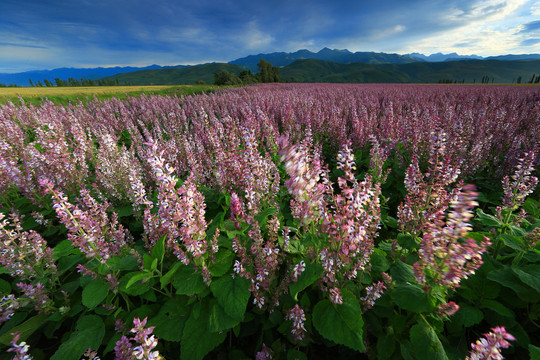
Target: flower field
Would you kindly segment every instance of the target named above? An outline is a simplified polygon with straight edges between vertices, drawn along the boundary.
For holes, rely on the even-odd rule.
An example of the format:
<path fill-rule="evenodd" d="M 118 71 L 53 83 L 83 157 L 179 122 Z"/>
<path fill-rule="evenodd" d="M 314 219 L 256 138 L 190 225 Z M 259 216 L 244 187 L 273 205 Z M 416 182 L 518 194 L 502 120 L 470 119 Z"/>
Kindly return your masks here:
<path fill-rule="evenodd" d="M 540 208 L 538 184 L 540 153 L 540 90 L 539 86 L 266 84 L 190 96 L 144 96 L 59 105 L 53 103 L 0 105 L 0 351 L 0 359 L 115 359 L 463 359 L 540 359 Z"/>

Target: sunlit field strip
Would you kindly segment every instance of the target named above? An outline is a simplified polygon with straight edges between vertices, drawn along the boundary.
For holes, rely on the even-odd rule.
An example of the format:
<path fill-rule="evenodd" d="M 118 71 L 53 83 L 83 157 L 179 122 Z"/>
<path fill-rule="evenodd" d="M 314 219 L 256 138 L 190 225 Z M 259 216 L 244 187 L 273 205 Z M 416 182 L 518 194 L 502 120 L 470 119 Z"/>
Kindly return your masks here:
<path fill-rule="evenodd" d="M 194 92 L 199 92 L 213 90 L 218 86 L 210 85 L 154 85 L 142 86 L 105 86 L 83 87 L 12 87 L 0 88 L 0 103 L 4 103 L 8 100 L 16 100 L 20 97 L 27 99 L 31 99 L 54 98 L 65 97 L 66 99 L 83 98 L 96 96 L 99 98 L 103 97 L 133 95 L 140 95 L 141 93 L 166 95 L 179 94 L 190 94 Z"/>

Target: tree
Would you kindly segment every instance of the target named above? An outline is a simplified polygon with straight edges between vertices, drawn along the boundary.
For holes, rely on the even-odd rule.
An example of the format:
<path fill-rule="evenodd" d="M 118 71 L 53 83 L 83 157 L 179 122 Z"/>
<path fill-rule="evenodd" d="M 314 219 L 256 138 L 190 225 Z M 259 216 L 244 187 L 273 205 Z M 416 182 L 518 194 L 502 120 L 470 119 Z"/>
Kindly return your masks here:
<path fill-rule="evenodd" d="M 219 73 L 214 73 L 214 83 L 217 85 L 238 85 L 242 84 L 242 80 L 236 75 L 228 72 L 227 71 L 223 71 Z"/>
<path fill-rule="evenodd" d="M 238 75 L 244 85 L 256 83 L 257 81 L 256 77 L 252 74 L 250 70 L 244 70 Z"/>
<path fill-rule="evenodd" d="M 279 68 L 273 67 L 271 63 L 268 62 L 261 58 L 257 65 L 259 68 L 259 73 L 257 73 L 256 77 L 258 81 L 263 83 L 276 82 L 282 82 L 282 79 L 280 75 Z"/>

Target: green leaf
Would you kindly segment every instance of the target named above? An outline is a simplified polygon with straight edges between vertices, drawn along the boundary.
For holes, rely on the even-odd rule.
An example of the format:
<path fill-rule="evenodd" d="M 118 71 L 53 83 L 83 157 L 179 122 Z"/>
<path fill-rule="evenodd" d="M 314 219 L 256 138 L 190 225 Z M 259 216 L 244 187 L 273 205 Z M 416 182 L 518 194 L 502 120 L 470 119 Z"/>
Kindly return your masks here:
<path fill-rule="evenodd" d="M 335 342 L 349 347 L 357 351 L 366 351 L 363 341 L 363 327 L 362 310 L 355 296 L 349 290 L 343 290 L 341 294 L 343 298 L 343 305 L 334 304 L 328 299 L 319 301 L 315 306 L 313 310 L 313 324 L 319 333 L 324 337 Z"/>
<path fill-rule="evenodd" d="M 392 279 L 398 284 L 403 284 L 416 283 L 416 279 L 414 275 L 413 268 L 411 265 L 405 263 L 400 260 L 397 260 L 394 265 L 390 270 Z"/>
<path fill-rule="evenodd" d="M 400 246 L 406 249 L 412 250 L 414 249 L 418 249 L 420 245 L 420 243 L 418 239 L 414 236 L 409 234 L 404 234 L 400 233 L 397 237 L 397 241 Z"/>
<path fill-rule="evenodd" d="M 308 360 L 307 356 L 302 352 L 296 349 L 289 349 L 287 352 L 287 360 Z"/>
<path fill-rule="evenodd" d="M 231 329 L 240 323 L 241 319 L 235 319 L 226 313 L 223 307 L 219 303 L 215 302 L 210 309 L 209 322 L 208 328 L 211 333 L 220 332 L 226 330 Z"/>
<path fill-rule="evenodd" d="M 378 338 L 376 347 L 377 349 L 377 359 L 379 360 L 383 360 L 390 359 L 395 350 L 396 341 L 394 336 L 385 335 Z"/>
<path fill-rule="evenodd" d="M 512 310 L 509 309 L 502 304 L 494 300 L 488 299 L 481 301 L 481 307 L 484 308 L 489 309 L 499 314 L 500 315 L 511 318 L 514 318 L 514 314 Z"/>
<path fill-rule="evenodd" d="M 305 289 L 319 279 L 323 272 L 323 267 L 317 263 L 305 262 L 305 270 L 301 273 L 296 282 L 291 282 L 289 285 L 289 291 L 291 296 L 298 302 L 297 294 L 301 291 Z"/>
<path fill-rule="evenodd" d="M 523 248 L 522 249 L 523 242 L 523 238 L 521 237 L 516 236 L 507 234 L 503 234 L 499 236 L 503 241 L 505 245 L 515 250 L 521 251 Z"/>
<path fill-rule="evenodd" d="M 413 352 L 416 359 L 427 360 L 448 360 L 445 350 L 433 328 L 426 324 L 421 323 L 413 326 L 410 332 L 410 338 Z"/>
<path fill-rule="evenodd" d="M 456 324 L 466 327 L 470 327 L 480 323 L 484 317 L 483 312 L 477 308 L 464 304 L 462 304 L 456 314 L 452 317 L 452 321 Z"/>
<path fill-rule="evenodd" d="M 131 277 L 124 288 L 128 289 L 134 284 L 137 282 L 144 280 L 146 280 L 153 277 L 153 274 L 149 272 L 139 272 L 135 274 L 131 276 Z"/>
<path fill-rule="evenodd" d="M 72 254 L 75 249 L 72 244 L 70 240 L 64 240 L 60 242 L 54 247 L 53 253 L 53 257 L 56 261 L 62 257 Z"/>
<path fill-rule="evenodd" d="M 173 285 L 177 291 L 177 294 L 189 295 L 193 295 L 202 293 L 207 287 L 203 280 L 201 273 L 191 266 L 183 266 L 178 269 L 173 276 Z"/>
<path fill-rule="evenodd" d="M 386 253 L 383 251 L 377 248 L 375 248 L 370 258 L 370 263 L 373 271 L 379 272 L 383 272 L 387 271 L 390 267 L 390 265 L 387 259 L 386 258 Z"/>
<path fill-rule="evenodd" d="M 11 287 L 10 283 L 2 279 L 0 279 L 0 294 L 9 294 L 11 291 Z"/>
<path fill-rule="evenodd" d="M 528 285 L 533 288 L 538 292 L 540 292 L 540 265 L 530 265 L 522 267 L 512 267 L 512 271 L 517 275 L 522 282 Z"/>
<path fill-rule="evenodd" d="M 152 258 L 161 264 L 163 261 L 164 256 L 165 252 L 165 236 L 162 237 L 162 238 L 157 241 L 154 245 L 152 249 Z"/>
<path fill-rule="evenodd" d="M 49 316 L 50 315 L 44 314 L 38 314 L 19 325 L 14 327 L 14 328 L 0 336 L 0 343 L 5 345 L 9 345 L 13 337 L 12 337 L 11 333 L 18 332 L 20 333 L 20 340 L 23 341 L 25 340 L 45 323 Z"/>
<path fill-rule="evenodd" d="M 486 214 L 484 213 L 482 209 L 477 209 L 476 214 L 477 212 L 478 220 L 484 225 L 490 227 L 501 227 L 502 223 L 499 219 L 492 215 Z"/>
<path fill-rule="evenodd" d="M 97 350 L 100 346 L 105 333 L 105 327 L 101 317 L 94 315 L 89 315 L 81 317 L 78 321 L 75 332 L 73 332 L 68 340 L 62 343 L 50 360 L 79 360 L 81 357 L 89 348 Z"/>
<path fill-rule="evenodd" d="M 138 271 L 136 272 L 132 272 L 128 273 L 121 278 L 119 283 L 119 287 L 120 291 L 130 295 L 141 295 L 148 291 L 153 284 L 155 279 L 150 279 L 144 283 L 135 281 L 131 283 L 129 288 L 127 288 L 128 282 L 135 276 L 136 276 L 142 273 Z"/>
<path fill-rule="evenodd" d="M 249 292 L 250 281 L 237 275 L 234 279 L 232 276 L 225 276 L 212 282 L 210 286 L 210 290 L 217 299 L 218 302 L 229 316 L 236 320 L 242 320 L 244 316 L 249 298 L 251 293 Z"/>
<path fill-rule="evenodd" d="M 100 279 L 94 279 L 86 286 L 84 288 L 82 292 L 82 302 L 87 308 L 92 309 L 98 305 L 102 303 L 102 302 L 106 297 L 108 293 L 109 289 L 109 285 L 104 281 Z"/>
<path fill-rule="evenodd" d="M 210 313 L 208 297 L 197 304 L 185 324 L 181 341 L 181 346 L 180 348 L 182 360 L 201 360 L 212 350 L 224 341 L 227 335 L 227 332 L 209 334 L 210 331 L 208 327 L 210 322 L 209 319 Z"/>
<path fill-rule="evenodd" d="M 215 256 L 215 262 L 208 264 L 208 268 L 213 277 L 218 277 L 223 276 L 230 268 L 232 266 L 234 255 L 230 250 L 220 249 L 218 253 Z"/>
<path fill-rule="evenodd" d="M 419 287 L 415 285 L 411 284 L 412 285 L 397 285 L 392 291 L 391 295 L 397 305 L 402 309 L 414 312 L 419 313 L 431 312 L 435 307 L 435 300 L 432 298 Z"/>
<path fill-rule="evenodd" d="M 161 339 L 168 341 L 180 341 L 182 337 L 183 329 L 188 317 L 190 311 L 190 307 L 187 303 L 187 298 L 183 296 L 177 296 L 167 301 L 160 309 L 159 313 L 149 321 L 149 326 L 156 326 L 153 333 Z"/>
<path fill-rule="evenodd" d="M 535 217 L 540 217 L 540 202 L 531 198 L 527 198 L 524 203 L 523 208 L 526 212 Z"/>
<path fill-rule="evenodd" d="M 513 290 L 521 299 L 527 302 L 536 302 L 540 300 L 540 294 L 527 286 L 524 285 L 520 277 L 508 267 L 499 270 L 493 271 L 488 274 L 487 278 Z M 522 274 L 523 277 L 527 277 L 525 276 Z"/>
<path fill-rule="evenodd" d="M 530 360 L 540 360 L 540 347 L 535 346 L 531 344 L 529 344 L 528 347 L 530 356 Z"/>
<path fill-rule="evenodd" d="M 160 278 L 161 288 L 162 289 L 170 283 L 174 274 L 175 274 L 179 267 L 184 266 L 186 266 L 184 264 L 178 261 L 174 263 L 170 270 L 164 275 Z"/>
<path fill-rule="evenodd" d="M 130 205 L 126 205 L 128 206 L 125 206 L 117 208 L 114 209 L 119 218 L 125 217 L 133 215 L 133 207 Z"/>

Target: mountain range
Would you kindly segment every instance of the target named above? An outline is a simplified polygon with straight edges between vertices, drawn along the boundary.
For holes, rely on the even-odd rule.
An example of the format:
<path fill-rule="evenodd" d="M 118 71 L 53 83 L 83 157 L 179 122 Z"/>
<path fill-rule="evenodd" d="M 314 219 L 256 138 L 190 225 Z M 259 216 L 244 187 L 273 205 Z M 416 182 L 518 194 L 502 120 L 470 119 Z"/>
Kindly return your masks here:
<path fill-rule="evenodd" d="M 30 86 L 30 79 L 34 82 L 58 78 L 64 80 L 85 78 L 94 80 L 104 78 L 118 80 L 122 83 L 139 84 L 189 84 L 198 81 L 212 83 L 214 72 L 226 71 L 237 74 L 243 70 L 258 71 L 257 64 L 261 58 L 280 68 L 284 81 L 309 81 L 334 82 L 435 82 L 443 80 L 474 82 L 487 75 L 495 82 L 514 82 L 521 76 L 525 83 L 532 74 L 540 74 L 540 54 L 504 55 L 492 57 L 483 57 L 475 55 L 459 55 L 455 53 L 445 54 L 439 53 L 428 55 L 413 53 L 401 55 L 378 52 L 353 52 L 342 50 L 324 48 L 319 51 L 299 50 L 295 52 L 278 52 L 246 56 L 226 63 L 217 63 L 188 66 L 184 65 L 170 66 L 153 65 L 145 67 L 71 68 L 62 68 L 50 70 L 40 70 L 17 73 L 0 73 L 0 83 L 21 86 Z"/>

